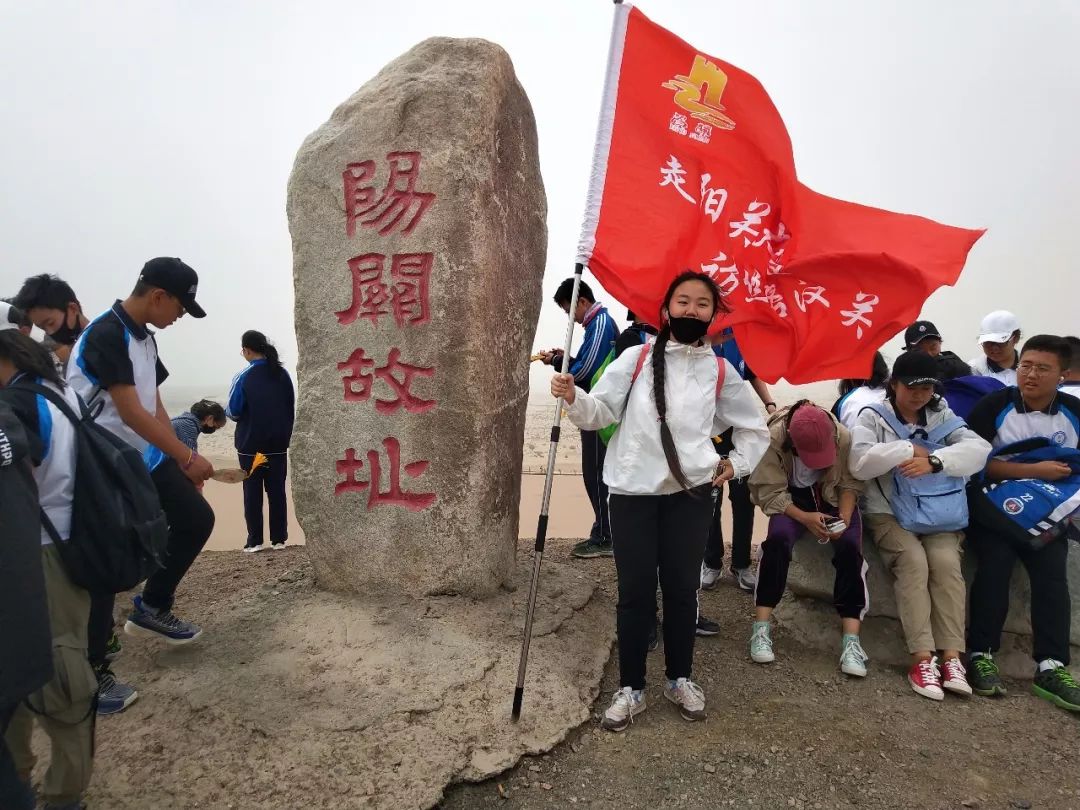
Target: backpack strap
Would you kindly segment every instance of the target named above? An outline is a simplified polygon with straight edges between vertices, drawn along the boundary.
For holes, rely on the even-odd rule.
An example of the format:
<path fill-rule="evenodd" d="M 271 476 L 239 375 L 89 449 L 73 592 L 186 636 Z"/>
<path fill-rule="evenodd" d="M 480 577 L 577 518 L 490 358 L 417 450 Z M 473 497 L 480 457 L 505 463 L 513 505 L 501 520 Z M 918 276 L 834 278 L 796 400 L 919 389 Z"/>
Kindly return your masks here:
<path fill-rule="evenodd" d="M 866 410 L 871 410 L 877 414 L 894 432 L 901 439 L 910 440 L 912 435 L 905 425 L 902 424 L 890 408 L 885 407 L 884 403 L 873 403 L 865 406 L 859 411 L 859 415 Z"/>
<path fill-rule="evenodd" d="M 966 421 L 958 416 L 953 417 L 932 430 L 928 433 L 927 441 L 934 444 L 944 444 L 944 440 L 952 433 L 962 428 L 966 427 Z"/>
<path fill-rule="evenodd" d="M 716 398 L 719 398 L 725 381 L 727 364 L 722 356 L 717 356 L 716 359 L 718 367 L 718 373 L 715 392 L 716 394 Z"/>
<path fill-rule="evenodd" d="M 80 397 L 79 404 L 83 414 L 76 414 L 67 401 L 57 392 L 43 385 L 25 380 L 19 380 L 11 387 L 20 388 L 30 391 L 45 398 L 52 404 L 71 422 L 76 425 L 81 423 L 85 415 L 85 406 Z"/>
<path fill-rule="evenodd" d="M 651 349 L 651 345 L 646 342 L 640 352 L 631 379 L 631 387 L 637 379 L 643 367 L 647 357 Z M 718 398 L 723 387 L 726 375 L 726 364 L 723 357 L 717 356 L 718 373 L 716 385 L 716 397 Z"/>
<path fill-rule="evenodd" d="M 631 379 L 631 387 L 638 377 L 644 365 L 646 359 L 651 349 L 650 344 L 644 342 L 639 353 Z"/>

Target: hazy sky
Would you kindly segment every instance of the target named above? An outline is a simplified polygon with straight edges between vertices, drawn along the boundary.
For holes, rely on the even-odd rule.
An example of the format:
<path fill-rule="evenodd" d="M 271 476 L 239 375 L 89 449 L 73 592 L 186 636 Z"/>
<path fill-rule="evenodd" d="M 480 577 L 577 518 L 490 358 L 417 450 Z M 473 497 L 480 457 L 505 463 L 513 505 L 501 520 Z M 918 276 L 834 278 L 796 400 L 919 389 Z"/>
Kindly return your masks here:
<path fill-rule="evenodd" d="M 71 282 L 92 315 L 128 292 L 147 257 L 177 254 L 200 272 L 200 298 L 210 315 L 203 322 L 186 318 L 160 336 L 161 352 L 177 383 L 223 386 L 240 365 L 238 337 L 245 328 L 260 328 L 279 343 L 287 363 L 293 364 L 291 249 L 285 213 L 286 181 L 300 142 L 387 62 L 429 35 L 474 36 L 493 40 L 507 49 L 535 109 L 548 202 L 549 252 L 537 346 L 561 344 L 564 322 L 549 296 L 572 268 L 591 156 L 612 14 L 609 0 L 552 0 L 546 3 L 512 3 L 505 0 L 304 2 L 1 2 L 0 25 L 0 139 L 4 192 L 0 202 L 0 295 L 12 295 L 25 275 L 55 271 Z M 716 0 L 644 0 L 642 11 L 702 49 L 756 74 L 771 94 L 790 131 L 801 180 L 825 194 L 990 231 L 976 246 L 957 287 L 937 292 L 923 312 L 945 333 L 946 345 L 965 358 L 975 355 L 978 320 L 989 310 L 1008 307 L 1018 314 L 1026 332 L 1080 332 L 1074 233 L 1080 220 L 1078 131 L 1080 4 L 1067 0 L 1019 3 L 996 0 L 720 2 Z"/>

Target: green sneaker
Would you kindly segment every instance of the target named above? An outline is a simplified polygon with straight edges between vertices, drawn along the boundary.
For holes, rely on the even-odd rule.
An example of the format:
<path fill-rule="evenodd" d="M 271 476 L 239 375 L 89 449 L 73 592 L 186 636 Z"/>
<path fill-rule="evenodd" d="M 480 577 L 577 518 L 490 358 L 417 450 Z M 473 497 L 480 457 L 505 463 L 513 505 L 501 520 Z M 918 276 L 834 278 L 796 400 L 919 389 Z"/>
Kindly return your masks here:
<path fill-rule="evenodd" d="M 1032 687 L 1033 694 L 1069 711 L 1080 712 L 1080 686 L 1070 672 L 1063 665 L 1051 670 L 1036 672 Z"/>
<path fill-rule="evenodd" d="M 105 650 L 105 661 L 112 662 L 120 657 L 123 648 L 118 635 L 114 632 L 108 640 Z"/>
<path fill-rule="evenodd" d="M 990 654 L 970 658 L 968 670 L 970 687 L 975 694 L 988 697 L 1003 696 L 1008 693 L 1001 679 L 999 669 Z"/>
<path fill-rule="evenodd" d="M 573 557 L 585 559 L 603 557 L 613 557 L 613 542 L 609 539 L 604 540 L 598 539 L 589 539 L 574 546 L 572 552 Z"/>

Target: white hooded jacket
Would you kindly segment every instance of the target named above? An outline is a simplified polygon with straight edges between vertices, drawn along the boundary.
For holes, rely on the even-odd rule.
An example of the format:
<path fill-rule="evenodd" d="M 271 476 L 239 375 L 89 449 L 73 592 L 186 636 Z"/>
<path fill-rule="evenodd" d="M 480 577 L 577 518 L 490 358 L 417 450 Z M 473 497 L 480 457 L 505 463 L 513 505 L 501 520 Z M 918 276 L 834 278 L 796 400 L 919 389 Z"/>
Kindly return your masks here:
<path fill-rule="evenodd" d="M 892 514 L 890 502 L 893 492 L 893 470 L 897 465 L 914 457 L 914 445 L 906 438 L 901 439 L 880 416 L 867 406 L 857 416 L 852 430 L 851 471 L 855 478 L 866 481 L 877 479 L 875 484 L 866 487 L 863 494 L 862 511 L 868 514 Z M 932 452 L 943 464 L 942 473 L 949 476 L 968 477 L 983 469 L 991 449 L 991 445 L 969 428 L 965 426 L 950 433 L 943 442 L 948 446 Z M 927 425 L 911 427 L 922 427 L 928 432 L 956 416 L 944 401 L 939 399 L 937 409 L 932 403 L 924 409 Z M 884 407 L 891 408 L 890 402 L 884 401 Z"/>
<path fill-rule="evenodd" d="M 669 339 L 665 349 L 665 387 L 668 423 L 683 471 L 692 487 L 711 482 L 719 460 L 711 438 L 732 427 L 734 449 L 729 456 L 737 479 L 749 475 L 769 446 L 769 436 L 753 390 L 725 359 L 725 380 L 717 398 L 718 361 L 710 346 L 688 346 Z M 661 444 L 658 416 L 653 397 L 652 359 L 647 357 L 636 380 L 631 383 L 640 352 L 654 350 L 652 343 L 625 351 L 607 367 L 590 394 L 577 389 L 574 404 L 565 406 L 570 420 L 582 430 L 597 430 L 618 421 L 620 425 L 608 445 L 603 477 L 611 493 L 623 495 L 657 495 L 677 493 L 683 489 L 670 471 Z"/>

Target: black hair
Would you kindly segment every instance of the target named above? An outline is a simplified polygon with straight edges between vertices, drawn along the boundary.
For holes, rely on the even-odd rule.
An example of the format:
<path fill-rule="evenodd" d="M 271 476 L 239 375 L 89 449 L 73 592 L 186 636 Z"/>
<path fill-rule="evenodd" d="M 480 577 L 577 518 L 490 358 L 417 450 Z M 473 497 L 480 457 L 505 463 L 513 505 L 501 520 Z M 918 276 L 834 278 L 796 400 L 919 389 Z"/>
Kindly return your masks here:
<path fill-rule="evenodd" d="M 631 310 L 628 309 L 626 319 L 630 322 L 636 322 L 637 320 L 635 313 Z"/>
<path fill-rule="evenodd" d="M 26 279 L 12 303 L 21 309 L 27 311 L 34 308 L 43 308 L 65 311 L 71 302 L 78 304 L 78 300 L 72 288 L 57 276 L 46 274 L 40 274 Z"/>
<path fill-rule="evenodd" d="M 212 417 L 215 423 L 224 423 L 226 420 L 226 414 L 222 405 L 214 401 L 204 399 L 191 405 L 190 412 L 201 422 L 207 417 Z"/>
<path fill-rule="evenodd" d="M 20 371 L 45 380 L 61 388 L 65 385 L 57 370 L 52 357 L 44 347 L 26 335 L 16 330 L 0 330 L 0 357 L 9 361 Z"/>
<path fill-rule="evenodd" d="M 565 305 L 570 305 L 573 292 L 574 278 L 569 278 L 561 282 L 554 295 L 554 302 L 560 306 Z M 595 303 L 595 298 L 591 289 L 586 282 L 582 280 L 579 284 L 578 297 L 586 300 L 591 303 Z"/>
<path fill-rule="evenodd" d="M 1041 334 L 1033 336 L 1026 341 L 1020 353 L 1022 355 L 1029 351 L 1041 351 L 1058 355 L 1062 371 L 1069 369 L 1071 365 L 1072 350 L 1067 339 L 1054 335 Z"/>
<path fill-rule="evenodd" d="M 140 280 L 136 282 L 131 294 L 132 297 L 140 298 L 149 295 L 156 287 Z"/>
<path fill-rule="evenodd" d="M 1075 371 L 1080 371 L 1080 337 L 1072 336 L 1065 336 L 1063 339 L 1068 345 L 1070 349 L 1070 360 L 1069 369 Z"/>
<path fill-rule="evenodd" d="M 263 333 L 255 330 L 249 330 L 243 333 L 241 340 L 242 347 L 258 354 L 263 355 L 271 369 L 276 372 L 280 371 L 282 367 L 277 349 L 271 344 Z"/>
<path fill-rule="evenodd" d="M 659 332 L 652 350 L 651 365 L 653 376 L 653 396 L 660 426 L 661 443 L 670 472 L 683 489 L 690 489 L 689 481 L 681 467 L 671 431 L 666 422 L 667 408 L 665 386 L 665 348 L 671 334 L 669 323 L 665 323 Z M 687 281 L 699 281 L 707 287 L 713 300 L 714 308 L 714 318 L 717 313 L 729 311 L 716 284 L 709 274 L 687 270 L 675 277 L 669 286 L 663 300 L 662 310 L 668 307 L 676 289 Z"/>
<path fill-rule="evenodd" d="M 890 376 L 890 370 L 881 352 L 877 351 L 874 356 L 871 377 L 867 379 L 842 379 L 839 383 L 839 393 L 842 397 L 857 387 L 866 386 L 872 388 L 884 387 Z"/>

